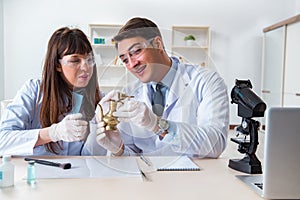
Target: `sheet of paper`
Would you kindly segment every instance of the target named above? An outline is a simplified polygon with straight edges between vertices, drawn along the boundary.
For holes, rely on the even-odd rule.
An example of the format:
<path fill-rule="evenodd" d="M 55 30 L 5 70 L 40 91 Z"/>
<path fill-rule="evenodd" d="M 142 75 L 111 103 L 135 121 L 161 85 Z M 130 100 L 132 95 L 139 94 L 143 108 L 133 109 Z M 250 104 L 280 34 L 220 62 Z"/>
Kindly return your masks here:
<path fill-rule="evenodd" d="M 75 158 L 53 159 L 44 159 L 49 161 L 63 163 L 71 163 L 72 166 L 71 169 L 64 169 L 56 167 L 38 164 L 36 162 L 36 173 L 37 179 L 65 178 L 99 178 L 104 177 L 102 178 L 125 177 L 141 177 L 139 169 L 137 165 L 135 157 L 91 157 L 87 158 Z"/>

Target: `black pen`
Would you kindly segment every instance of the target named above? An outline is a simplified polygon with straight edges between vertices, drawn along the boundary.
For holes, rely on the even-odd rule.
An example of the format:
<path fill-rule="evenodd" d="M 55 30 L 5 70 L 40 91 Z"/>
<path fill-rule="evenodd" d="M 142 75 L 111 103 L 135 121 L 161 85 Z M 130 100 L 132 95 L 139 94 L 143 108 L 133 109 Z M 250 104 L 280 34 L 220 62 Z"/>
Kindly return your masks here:
<path fill-rule="evenodd" d="M 42 164 L 42 165 L 46 165 L 50 166 L 59 167 L 63 169 L 70 169 L 71 167 L 71 163 L 61 163 L 53 162 L 45 160 L 38 159 L 28 158 L 24 158 L 25 161 L 35 161 L 35 163 Z"/>
<path fill-rule="evenodd" d="M 145 172 L 144 173 L 141 169 L 139 170 L 143 178 L 147 181 L 151 181 L 151 179 L 147 176 Z"/>
<path fill-rule="evenodd" d="M 140 159 L 145 162 L 148 166 L 152 166 L 151 162 L 142 155 L 140 155 Z"/>

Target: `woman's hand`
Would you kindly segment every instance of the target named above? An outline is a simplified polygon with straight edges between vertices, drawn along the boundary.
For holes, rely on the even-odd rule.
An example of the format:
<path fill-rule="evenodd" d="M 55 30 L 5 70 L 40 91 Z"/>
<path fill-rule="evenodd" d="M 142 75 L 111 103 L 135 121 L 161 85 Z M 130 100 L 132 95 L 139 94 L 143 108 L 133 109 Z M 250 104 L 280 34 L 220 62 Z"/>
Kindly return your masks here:
<path fill-rule="evenodd" d="M 53 142 L 56 142 L 60 140 L 64 141 L 69 142 L 79 141 L 85 138 L 85 134 L 87 133 L 88 122 L 84 120 L 82 120 L 82 116 L 83 117 L 81 113 L 76 113 L 78 114 L 72 114 L 68 115 L 60 122 L 56 124 L 52 124 L 49 130 L 49 136 Z"/>

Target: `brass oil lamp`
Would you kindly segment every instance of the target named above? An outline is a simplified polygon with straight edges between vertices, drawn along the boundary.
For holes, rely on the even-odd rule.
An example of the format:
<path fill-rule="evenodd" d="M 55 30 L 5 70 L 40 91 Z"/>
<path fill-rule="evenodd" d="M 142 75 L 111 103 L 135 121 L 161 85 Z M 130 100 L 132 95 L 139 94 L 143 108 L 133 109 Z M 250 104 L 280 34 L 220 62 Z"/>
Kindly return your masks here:
<path fill-rule="evenodd" d="M 133 96 L 128 96 L 125 94 L 118 92 L 118 100 L 109 99 L 109 111 L 105 114 L 103 113 L 103 109 L 99 102 L 98 105 L 100 108 L 100 116 L 102 120 L 106 123 L 106 125 L 105 129 L 108 130 L 112 131 L 117 130 L 117 125 L 119 122 L 117 118 L 113 114 L 117 109 L 117 105 L 119 102 L 123 103 L 122 101 L 126 99 L 127 98 L 133 98 Z"/>

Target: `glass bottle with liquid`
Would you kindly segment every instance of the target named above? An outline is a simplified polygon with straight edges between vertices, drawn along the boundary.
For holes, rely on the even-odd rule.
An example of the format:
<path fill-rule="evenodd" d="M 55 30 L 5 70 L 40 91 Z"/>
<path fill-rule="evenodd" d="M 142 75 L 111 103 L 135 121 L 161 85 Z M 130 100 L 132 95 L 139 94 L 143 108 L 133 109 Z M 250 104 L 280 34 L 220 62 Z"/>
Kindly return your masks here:
<path fill-rule="evenodd" d="M 9 155 L 4 155 L 2 158 L 2 165 L 0 165 L 0 188 L 5 187 L 9 187 L 14 185 L 14 166 L 11 162 L 11 156 Z"/>
<path fill-rule="evenodd" d="M 35 185 L 36 183 L 36 174 L 35 165 L 35 161 L 31 160 L 28 162 L 27 173 L 27 183 L 30 185 Z"/>

